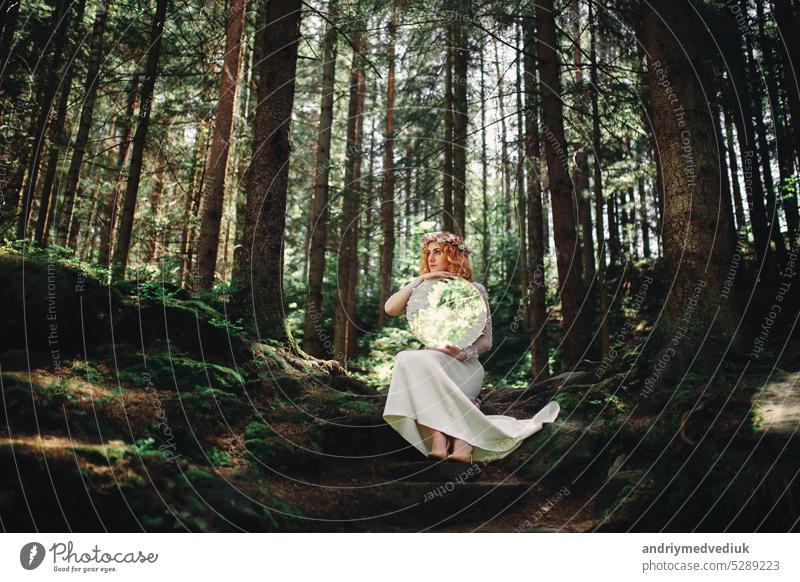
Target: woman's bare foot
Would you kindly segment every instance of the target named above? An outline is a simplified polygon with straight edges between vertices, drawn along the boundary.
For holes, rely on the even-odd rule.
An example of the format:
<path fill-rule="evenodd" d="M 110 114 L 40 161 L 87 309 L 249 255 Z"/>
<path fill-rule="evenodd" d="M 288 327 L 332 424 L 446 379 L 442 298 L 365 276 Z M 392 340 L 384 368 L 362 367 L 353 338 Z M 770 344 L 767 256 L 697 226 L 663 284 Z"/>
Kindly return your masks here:
<path fill-rule="evenodd" d="M 455 438 L 453 446 L 453 453 L 447 456 L 447 459 L 461 462 L 470 463 L 472 462 L 472 454 L 474 447 L 467 442 L 461 439 Z"/>

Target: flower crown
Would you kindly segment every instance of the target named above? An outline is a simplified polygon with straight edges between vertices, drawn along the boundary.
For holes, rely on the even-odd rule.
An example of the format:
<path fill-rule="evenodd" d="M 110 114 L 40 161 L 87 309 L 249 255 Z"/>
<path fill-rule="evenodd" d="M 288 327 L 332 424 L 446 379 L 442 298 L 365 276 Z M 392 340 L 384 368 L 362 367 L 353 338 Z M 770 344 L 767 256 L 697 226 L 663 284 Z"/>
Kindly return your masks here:
<path fill-rule="evenodd" d="M 423 235 L 422 240 L 423 247 L 432 242 L 435 242 L 441 244 L 449 244 L 457 248 L 462 251 L 467 255 L 471 254 L 471 249 L 466 244 L 461 237 L 446 231 L 437 231 Z"/>

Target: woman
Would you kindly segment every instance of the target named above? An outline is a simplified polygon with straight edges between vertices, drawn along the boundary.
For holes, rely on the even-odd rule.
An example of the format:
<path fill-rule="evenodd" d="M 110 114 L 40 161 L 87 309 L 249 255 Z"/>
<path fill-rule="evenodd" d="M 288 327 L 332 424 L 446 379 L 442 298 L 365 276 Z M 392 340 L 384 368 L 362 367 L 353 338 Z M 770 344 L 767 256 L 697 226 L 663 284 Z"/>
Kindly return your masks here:
<path fill-rule="evenodd" d="M 426 279 L 441 277 L 461 277 L 471 282 L 483 296 L 487 306 L 487 321 L 481 336 L 471 345 L 462 350 L 452 344 L 442 348 L 427 347 L 422 350 L 403 350 L 397 354 L 383 415 L 384 420 L 428 458 L 464 462 L 497 460 L 506 456 L 522 444 L 523 440 L 541 429 L 544 423 L 553 422 L 559 413 L 558 402 L 552 401 L 530 419 L 520 420 L 504 415 L 483 415 L 475 402 L 482 388 L 485 372 L 477 355 L 489 350 L 492 344 L 491 311 L 486 290 L 482 284 L 473 281 L 469 258 L 470 250 L 458 236 L 443 231 L 426 234 L 422 239 L 421 275 L 391 296 L 385 303 L 386 314 L 394 316 L 404 313 L 413 290 Z"/>

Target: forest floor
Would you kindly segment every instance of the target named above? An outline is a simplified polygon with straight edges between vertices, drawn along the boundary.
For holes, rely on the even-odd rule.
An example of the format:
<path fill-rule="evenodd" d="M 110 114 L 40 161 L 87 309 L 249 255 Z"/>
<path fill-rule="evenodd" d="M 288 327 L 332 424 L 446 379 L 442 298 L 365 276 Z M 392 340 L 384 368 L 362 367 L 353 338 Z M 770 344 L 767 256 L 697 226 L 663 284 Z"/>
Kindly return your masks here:
<path fill-rule="evenodd" d="M 800 343 L 791 342 L 773 371 L 752 373 L 740 380 L 732 369 L 710 385 L 687 382 L 671 396 L 668 407 L 644 409 L 629 354 L 603 376 L 587 367 L 526 388 L 495 387 L 481 402 L 485 413 L 529 417 L 555 398 L 562 414 L 501 461 L 471 464 L 428 461 L 381 419 L 385 395 L 349 376 L 336 362 L 296 358 L 277 344 L 255 342 L 226 325 L 220 309 L 177 290 L 166 296 L 143 295 L 138 287 L 107 287 L 68 267 L 27 260 L 23 279 L 18 254 L 0 250 L 0 272 L 15 282 L 0 291 L 7 333 L 0 340 L 0 471 L 8 477 L 0 491 L 0 528 L 9 531 L 452 531 L 456 532 L 719 531 L 784 531 L 797 527 L 797 493 Z"/>

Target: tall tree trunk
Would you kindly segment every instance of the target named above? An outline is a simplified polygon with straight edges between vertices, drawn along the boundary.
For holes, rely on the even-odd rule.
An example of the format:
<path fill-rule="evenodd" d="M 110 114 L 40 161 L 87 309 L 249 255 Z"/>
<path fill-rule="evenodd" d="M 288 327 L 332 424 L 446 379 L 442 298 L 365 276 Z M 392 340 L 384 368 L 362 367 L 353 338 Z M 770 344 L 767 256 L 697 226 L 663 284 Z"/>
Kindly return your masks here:
<path fill-rule="evenodd" d="M 55 118 L 49 133 L 51 143 L 41 195 L 41 201 L 38 211 L 34 240 L 42 247 L 47 245 L 48 236 L 49 220 L 56 203 L 55 197 L 52 192 L 58 165 L 59 157 L 62 151 L 67 152 L 70 140 L 65 128 L 68 105 L 76 66 L 69 66 L 65 72 Z M 77 22 L 82 22 L 85 0 L 79 7 Z M 78 51 L 80 47 L 76 46 L 74 50 Z M 19 1 L 14 3 L 19 5 Z"/>
<path fill-rule="evenodd" d="M 225 236 L 219 251 L 222 255 L 222 263 L 220 267 L 220 277 L 222 282 L 227 283 L 232 281 L 231 274 L 233 270 L 232 259 L 235 248 L 235 230 L 238 218 L 237 213 L 239 209 L 239 187 L 242 182 L 239 170 L 242 164 L 241 148 L 234 147 L 231 152 L 226 175 L 226 184 L 225 191 L 230 193 L 226 198 L 225 203 L 228 217 L 225 221 Z M 240 124 L 238 128 L 235 120 L 245 118 L 241 113 L 244 100 L 237 96 L 234 105 L 233 117 L 234 121 L 232 129 L 232 138 L 235 144 L 247 128 L 247 124 Z M 242 50 L 244 55 L 248 53 L 247 40 Z M 226 299 L 230 298 L 229 294 L 226 294 Z"/>
<path fill-rule="evenodd" d="M 481 183 L 482 205 L 483 212 L 482 217 L 482 260 L 483 282 L 489 282 L 491 273 L 491 263 L 489 260 L 491 233 L 489 222 L 488 179 L 488 150 L 486 124 L 485 69 L 484 46 L 481 47 L 480 56 L 480 73 L 481 79 L 480 83 L 481 115 Z"/>
<path fill-rule="evenodd" d="M 363 54 L 368 46 L 364 32 L 358 31 L 356 35 L 350 80 L 350 99 L 348 111 L 347 150 L 343 204 L 341 241 L 338 260 L 337 297 L 335 313 L 334 332 L 335 358 L 346 366 L 355 348 L 348 343 L 353 336 L 349 328 L 355 324 L 355 297 L 357 269 L 358 216 L 360 203 L 364 100 L 365 96 L 365 62 Z M 389 84 L 387 92 L 387 137 L 386 146 L 388 166 L 384 168 L 384 192 L 387 187 L 386 179 L 390 180 L 390 202 L 388 206 L 393 215 L 393 197 L 392 136 L 394 80 L 393 61 L 394 43 L 390 40 L 389 53 Z M 393 250 L 394 240 L 384 238 L 383 257 L 387 246 Z M 386 218 L 387 204 L 383 203 L 381 215 L 382 226 Z M 381 269 L 382 281 L 385 265 L 382 259 Z M 390 38 L 394 36 L 393 28 L 390 24 Z M 388 268 L 391 272 L 391 261 Z"/>
<path fill-rule="evenodd" d="M 653 161 L 656 168 L 656 179 L 652 193 L 655 224 L 655 240 L 658 257 L 662 256 L 662 242 L 663 222 L 662 224 L 664 201 L 664 197 L 663 174 L 661 160 L 659 155 L 657 155 L 657 145 L 654 138 L 650 139 L 650 157 Z"/>
<path fill-rule="evenodd" d="M 740 31 L 734 18 L 726 10 L 723 34 L 727 34 L 734 39 L 734 47 L 729 56 L 731 82 L 728 91 L 735 88 L 738 99 L 731 97 L 726 104 L 735 123 L 739 146 L 742 171 L 745 181 L 745 190 L 758 261 L 763 261 L 765 277 L 769 280 L 774 280 L 776 273 L 775 255 L 770 245 L 770 236 L 764 199 L 764 189 L 758 164 L 757 145 L 754 129 L 752 100 L 751 95 L 751 79 L 745 69 L 745 62 Z"/>
<path fill-rule="evenodd" d="M 783 202 L 786 218 L 788 234 L 790 242 L 790 248 L 795 248 L 800 234 L 800 207 L 798 199 L 798 186 L 797 179 L 798 175 L 795 171 L 795 162 L 792 156 L 792 149 L 791 138 L 787 122 L 782 129 L 783 134 L 779 139 L 779 150 L 781 173 L 782 177 L 779 195 Z"/>
<path fill-rule="evenodd" d="M 594 287 L 595 272 L 594 247 L 589 186 L 590 186 L 589 177 L 588 152 L 586 147 L 582 147 L 575 155 L 575 167 L 573 171 L 573 183 L 575 191 L 575 198 L 578 204 L 578 217 L 580 226 L 582 259 L 581 263 L 585 286 L 588 292 Z M 587 310 L 592 314 L 595 308 L 591 307 Z M 593 305 L 593 299 L 588 302 Z"/>
<path fill-rule="evenodd" d="M 453 154 L 454 120 L 453 57 L 454 36 L 452 19 L 446 19 L 444 31 L 446 56 L 445 61 L 446 65 L 445 78 L 444 138 L 443 175 L 443 230 L 451 232 L 454 230 L 453 185 Z M 379 313 L 379 319 L 383 320 L 383 315 Z"/>
<path fill-rule="evenodd" d="M 288 169 L 291 151 L 290 126 L 292 116 L 302 4 L 302 0 L 269 0 L 263 8 L 264 33 L 258 37 L 262 45 L 259 51 L 264 57 L 260 62 L 253 142 L 253 155 L 249 179 L 243 248 L 238 276 L 247 283 L 236 299 L 238 310 L 244 317 L 253 312 L 258 335 L 287 343 L 289 348 L 298 355 L 303 355 L 291 335 L 284 317 L 283 292 L 283 273 L 284 263 L 283 242 L 287 201 Z"/>
<path fill-rule="evenodd" d="M 385 154 L 381 195 L 381 229 L 383 237 L 383 245 L 381 249 L 381 285 L 379 302 L 378 329 L 382 328 L 385 322 L 385 311 L 383 307 L 390 294 L 395 239 L 394 234 L 394 187 L 395 183 L 394 172 L 394 114 L 395 92 L 395 49 L 396 15 L 393 10 L 390 28 L 390 43 L 388 57 L 389 66 L 387 90 L 387 96 Z"/>
<path fill-rule="evenodd" d="M 588 2 L 588 19 L 590 31 L 590 86 L 592 129 L 593 168 L 593 188 L 595 216 L 595 237 L 597 241 L 597 258 L 596 263 L 597 287 L 600 327 L 598 331 L 601 344 L 601 359 L 605 359 L 609 355 L 610 343 L 608 316 L 609 305 L 606 282 L 606 251 L 607 247 L 604 234 L 604 217 L 602 174 L 600 120 L 598 97 L 597 44 L 597 24 L 593 18 L 593 2 Z"/>
<path fill-rule="evenodd" d="M 797 34 L 796 13 L 791 0 L 773 0 L 774 8 L 774 20 L 781 39 L 778 42 L 783 71 L 782 80 L 788 96 L 789 108 L 791 115 L 791 123 L 786 124 L 791 128 L 794 155 L 800 167 L 800 70 L 800 42 Z"/>
<path fill-rule="evenodd" d="M 87 213 L 86 222 L 86 235 L 82 242 L 80 256 L 83 261 L 90 261 L 93 253 L 95 236 L 94 227 L 96 212 L 98 205 L 98 201 L 100 197 L 100 190 L 102 182 L 98 179 L 91 197 L 91 205 Z"/>
<path fill-rule="evenodd" d="M 452 122 L 453 139 L 452 150 L 453 172 L 452 184 L 453 190 L 453 229 L 462 237 L 466 236 L 465 208 L 466 204 L 466 160 L 468 116 L 467 91 L 467 80 L 469 51 L 467 46 L 468 38 L 464 18 L 458 18 L 452 25 L 453 33 L 451 51 L 453 67 L 453 99 Z M 458 5 L 460 11 L 467 17 L 471 14 L 469 0 L 462 0 Z"/>
<path fill-rule="evenodd" d="M 127 99 L 125 115 L 117 123 L 122 130 L 119 137 L 119 146 L 115 171 L 115 186 L 103 209 L 102 217 L 100 221 L 102 228 L 98 260 L 101 265 L 108 266 L 113 244 L 118 211 L 121 204 L 123 172 L 129 149 L 132 123 L 138 90 L 138 75 L 135 75 L 127 87 Z"/>
<path fill-rule="evenodd" d="M 10 70 L 9 65 L 9 58 L 11 54 L 11 48 L 14 36 L 16 31 L 21 3 L 21 0 L 6 0 L 2 3 L 3 21 L 2 32 L 0 35 L 0 92 L 2 92 L 3 82 L 9 75 Z"/>
<path fill-rule="evenodd" d="M 589 295 L 588 300 L 588 313 L 593 314 L 596 306 L 594 249 L 589 184 L 588 148 L 583 145 L 575 155 L 575 166 L 573 184 L 578 205 L 579 220 L 581 232 L 582 266 L 585 286 Z M 580 0 L 573 0 L 571 4 L 573 47 L 574 45 L 575 81 L 578 93 L 582 95 L 584 91 L 583 64 L 583 55 L 581 45 L 581 34 L 582 26 L 580 16 Z"/>
<path fill-rule="evenodd" d="M 329 206 L 330 147 L 332 133 L 336 62 L 337 54 L 337 29 L 335 24 L 337 13 L 337 0 L 331 0 L 329 4 L 329 19 L 331 23 L 327 25 L 324 42 L 322 73 L 322 92 L 316 156 L 314 188 L 309 217 L 310 231 L 309 267 L 303 349 L 308 354 L 318 358 L 321 354 L 322 344 L 319 331 L 322 319 L 323 297 L 323 287 Z"/>
<path fill-rule="evenodd" d="M 751 93 L 757 136 L 757 149 L 764 180 L 764 189 L 766 196 L 766 214 L 769 237 L 776 247 L 776 258 L 781 266 L 786 264 L 786 250 L 785 241 L 781 233 L 778 212 L 774 182 L 771 166 L 771 156 L 767 140 L 761 91 L 755 88 Z M 759 80 L 761 76 L 754 55 L 752 39 L 750 34 L 744 34 L 749 81 L 760 84 Z M 748 0 L 741 0 L 741 5 L 746 15 L 749 4 Z"/>
<path fill-rule="evenodd" d="M 246 0 L 230 0 L 226 21 L 226 43 L 220 82 L 211 152 L 208 186 L 203 196 L 201 224 L 197 252 L 199 285 L 200 289 L 211 289 L 214 283 L 224 201 L 229 152 L 232 132 L 234 107 L 238 84 L 242 34 L 246 8 Z"/>
<path fill-rule="evenodd" d="M 25 127 L 25 130 L 18 130 L 14 132 L 7 146 L 9 151 L 17 152 L 16 157 L 17 161 L 16 169 L 6 183 L 0 196 L 0 224 L 4 224 L 0 234 L 4 234 L 12 228 L 16 228 L 17 212 L 20 201 L 20 196 L 29 163 L 32 139 L 35 133 L 38 109 L 35 102 L 24 96 L 12 102 L 6 99 L 0 101 L 0 107 L 8 108 L 9 122 L 20 128 Z"/>
<path fill-rule="evenodd" d="M 797 191 L 793 174 L 794 158 L 789 128 L 789 110 L 783 106 L 777 80 L 781 77 L 779 63 L 775 58 L 774 54 L 781 51 L 777 45 L 781 43 L 766 35 L 764 24 L 765 19 L 763 2 L 755 1 L 761 50 L 767 71 L 765 75 L 769 94 L 770 110 L 773 119 L 776 138 L 779 174 L 779 184 L 777 190 L 777 197 L 783 207 L 787 224 L 787 228 L 791 249 L 795 245 L 800 224 L 800 217 L 798 211 Z"/>
<path fill-rule="evenodd" d="M 404 177 L 404 197 L 405 209 L 403 220 L 404 244 L 404 254 L 408 253 L 413 242 L 411 234 L 412 232 L 412 226 L 413 210 L 412 206 L 413 194 L 413 166 L 412 162 L 415 143 L 413 139 L 407 139 L 405 146 L 405 150 L 403 163 Z"/>
<path fill-rule="evenodd" d="M 622 262 L 622 244 L 620 239 L 617 208 L 617 194 L 612 190 L 608 195 L 606 201 L 606 211 L 608 220 L 609 240 L 608 244 L 609 256 L 608 274 L 613 278 L 619 271 L 619 267 Z"/>
<path fill-rule="evenodd" d="M 647 196 L 645 186 L 645 179 L 640 174 L 637 178 L 637 186 L 639 201 L 639 222 L 641 226 L 643 258 L 647 259 L 651 259 L 650 230 L 650 226 L 647 208 Z"/>
<path fill-rule="evenodd" d="M 506 120 L 503 86 L 503 76 L 500 66 L 500 57 L 496 40 L 495 40 L 494 47 L 498 94 L 498 100 L 500 119 L 501 158 L 500 162 L 502 175 L 502 197 L 504 204 L 505 236 L 501 239 L 507 242 L 512 232 L 512 226 L 511 217 L 512 213 L 511 188 L 511 171 L 509 166 L 508 147 L 508 136 Z M 507 283 L 513 268 L 512 260 L 505 244 L 500 248 L 503 258 L 505 256 L 503 277 Z"/>
<path fill-rule="evenodd" d="M 529 270 L 529 300 L 532 368 L 531 370 L 533 382 L 549 378 L 548 342 L 547 338 L 546 283 L 544 263 L 544 247 L 545 243 L 543 225 L 542 190 L 538 165 L 541 155 L 539 146 L 537 85 L 536 80 L 536 32 L 532 24 L 527 24 L 524 33 L 524 53 L 523 57 L 525 101 L 525 157 L 528 162 L 527 183 Z"/>
<path fill-rule="evenodd" d="M 732 186 L 733 199 L 737 229 L 741 231 L 746 228 L 744 209 L 741 190 L 738 178 L 739 171 L 732 129 L 733 123 L 728 109 L 723 107 L 723 111 L 725 122 L 725 144 L 728 155 L 728 163 L 730 170 L 730 182 Z"/>
<path fill-rule="evenodd" d="M 342 198 L 342 230 L 338 264 L 339 274 L 337 281 L 338 296 L 334 321 L 334 339 L 335 357 L 347 367 L 347 363 L 356 353 L 355 339 L 356 299 L 356 288 L 358 268 L 358 220 L 361 192 L 361 173 L 365 88 L 364 56 L 360 54 L 366 50 L 365 36 L 359 31 L 357 40 L 358 54 L 354 54 L 351 75 L 351 90 L 349 108 L 347 142 L 350 146 L 345 173 L 345 188 Z M 392 39 L 390 46 L 389 85 L 387 103 L 387 135 L 391 136 L 391 120 L 394 113 L 394 43 Z M 391 174 L 393 189 L 394 177 L 391 157 L 391 138 L 387 137 L 386 149 L 389 166 L 383 170 Z M 390 36 L 393 40 L 394 28 L 390 24 Z M 386 206 L 380 215 L 383 224 Z M 392 239 L 391 248 L 395 245 Z"/>
<path fill-rule="evenodd" d="M 654 185 L 652 197 L 654 213 L 654 220 L 653 225 L 655 232 L 654 240 L 656 249 L 660 248 L 661 224 L 661 209 L 663 205 L 663 183 L 660 157 L 657 153 L 658 149 L 652 132 L 648 132 L 649 154 L 656 166 L 656 179 Z M 638 79 L 641 86 L 640 90 L 643 106 L 641 110 L 643 127 L 649 127 L 653 116 L 647 77 L 644 69 L 645 55 L 641 45 L 637 43 L 637 52 L 641 66 L 639 70 Z M 637 36 L 641 36 L 641 20 L 637 16 L 635 23 Z M 647 204 L 643 200 L 642 204 Z"/>
<path fill-rule="evenodd" d="M 361 109 L 358 122 L 359 140 L 358 158 L 354 170 L 356 170 L 356 181 L 355 198 L 352 210 L 348 209 L 354 217 L 352 221 L 352 240 L 347 241 L 347 251 L 350 258 L 347 275 L 348 281 L 345 309 L 348 315 L 346 327 L 345 365 L 351 360 L 358 356 L 357 339 L 358 335 L 357 298 L 359 268 L 358 259 L 359 223 L 360 222 L 362 193 L 361 171 L 363 146 L 363 113 L 365 101 L 366 84 L 364 80 L 365 76 L 362 70 L 362 79 L 359 89 L 359 101 Z M 393 38 L 396 33 L 396 21 L 391 33 Z M 392 112 L 394 109 L 394 99 L 392 99 Z M 392 75 L 392 85 L 394 85 L 394 75 Z M 392 40 L 393 50 L 396 41 Z"/>
<path fill-rule="evenodd" d="M 630 257 L 629 224 L 630 224 L 628 215 L 627 192 L 624 188 L 614 200 L 618 210 L 617 217 L 619 220 L 620 231 L 621 235 L 623 263 L 627 263 Z"/>
<path fill-rule="evenodd" d="M 202 120 L 201 125 L 202 131 L 198 132 L 198 136 L 203 134 L 207 137 L 197 160 L 199 164 L 195 169 L 191 200 L 187 222 L 188 228 L 186 235 L 185 271 L 187 279 L 186 287 L 195 293 L 198 289 L 198 277 L 196 271 L 195 253 L 197 241 L 196 231 L 199 225 L 199 213 L 206 179 L 207 163 L 212 133 L 208 126 L 208 120 Z"/>
<path fill-rule="evenodd" d="M 103 59 L 104 44 L 103 39 L 110 6 L 110 0 L 102 0 L 98 4 L 92 31 L 92 37 L 87 68 L 87 74 L 84 86 L 84 97 L 70 165 L 67 173 L 62 205 L 58 218 L 56 242 L 61 246 L 68 246 L 76 250 L 76 242 L 71 235 L 70 228 L 81 169 L 92 122 L 101 66 Z"/>
<path fill-rule="evenodd" d="M 632 246 L 633 244 L 632 252 L 636 260 L 639 260 L 641 257 L 639 249 L 639 244 L 641 225 L 637 219 L 639 212 L 637 204 L 637 199 L 634 186 L 632 184 L 629 190 L 630 218 L 632 224 Z"/>
<path fill-rule="evenodd" d="M 567 167 L 568 153 L 564 134 L 561 95 L 560 65 L 558 58 L 553 0 L 546 0 L 536 5 L 536 9 L 539 70 L 542 90 L 542 122 L 547 134 L 545 142 L 545 154 L 547 162 L 549 187 L 553 212 L 553 224 L 557 267 L 561 291 L 563 344 L 562 362 L 565 369 L 572 368 L 580 362 L 588 345 L 588 329 L 585 316 L 580 311 L 585 292 L 578 265 L 581 260 L 577 241 L 577 202 L 574 198 Z"/>
<path fill-rule="evenodd" d="M 151 30 L 141 94 L 138 121 L 133 140 L 129 172 L 113 257 L 112 278 L 123 278 L 127 267 L 131 243 L 133 224 L 148 130 L 154 89 L 158 71 L 164 25 L 168 0 L 157 0 L 156 10 Z"/>
<path fill-rule="evenodd" d="M 525 133 L 523 95 L 523 78 L 522 65 L 524 49 L 521 36 L 521 23 L 515 24 L 516 37 L 515 41 L 516 59 L 515 92 L 517 112 L 517 155 L 515 189 L 516 194 L 518 233 L 518 261 L 517 268 L 519 273 L 520 291 L 520 299 L 524 302 L 527 298 L 529 286 L 528 252 L 527 245 L 527 203 L 525 199 L 526 191 L 524 166 L 525 162 Z M 524 318 L 524 328 L 526 333 L 530 331 L 528 323 L 530 318 Z"/>
<path fill-rule="evenodd" d="M 551 207 L 549 199 L 550 195 L 549 190 L 542 190 L 543 221 L 544 253 L 545 257 L 550 254 L 551 229 L 550 228 L 550 213 Z"/>
<path fill-rule="evenodd" d="M 374 265 L 372 245 L 373 241 L 373 224 L 378 215 L 374 207 L 375 198 L 381 196 L 376 190 L 375 167 L 376 137 L 379 120 L 377 115 L 372 114 L 370 118 L 370 129 L 367 180 L 367 199 L 364 211 L 366 219 L 365 229 L 362 229 L 364 250 L 361 262 L 364 282 L 364 289 L 368 297 L 373 297 L 375 293 L 374 281 L 380 278 L 372 276 L 372 270 Z M 368 111 L 374 111 L 380 85 L 378 76 L 373 76 L 372 86 L 370 92 L 371 97 Z M 417 182 L 414 187 L 419 187 Z"/>
<path fill-rule="evenodd" d="M 728 215 L 724 222 L 731 224 L 729 225 L 735 236 L 735 224 L 733 210 L 733 196 L 728 174 L 725 152 L 724 153 L 721 120 L 721 104 L 717 99 L 709 103 L 712 113 L 712 119 L 714 132 L 715 148 L 718 158 L 718 164 L 720 176 L 720 183 L 719 187 L 722 204 L 722 209 L 719 211 Z M 716 81 L 709 75 L 708 82 L 712 84 Z"/>
<path fill-rule="evenodd" d="M 242 245 L 246 212 L 246 187 L 247 177 L 250 160 L 247 155 L 240 155 L 237 170 L 237 184 L 235 204 L 236 208 L 236 221 L 234 230 L 231 272 L 231 282 L 239 279 L 239 269 L 241 265 L 241 259 Z M 261 58 L 257 56 L 260 49 L 258 39 L 263 29 L 256 28 L 255 34 L 249 35 L 244 49 L 247 55 L 246 59 L 244 90 L 242 94 L 242 114 L 239 118 L 240 132 L 245 132 L 249 130 L 250 126 L 249 120 L 253 120 L 256 100 L 251 97 L 257 92 L 253 62 L 260 62 Z"/>
<path fill-rule="evenodd" d="M 60 72 L 63 60 L 70 14 L 70 3 L 66 0 L 58 0 L 52 16 L 49 22 L 48 30 L 52 30 L 55 38 L 51 60 L 46 68 L 46 72 L 43 76 L 43 84 L 38 96 L 38 114 L 34 127 L 32 153 L 27 166 L 28 175 L 26 184 L 23 190 L 20 212 L 17 221 L 17 239 L 24 239 L 26 235 L 29 214 L 33 197 L 36 191 L 36 185 L 39 171 L 40 159 L 53 100 L 61 77 Z"/>
<path fill-rule="evenodd" d="M 146 241 L 145 248 L 145 264 L 151 263 L 155 256 L 155 252 L 157 247 L 157 241 L 160 235 L 158 227 L 158 219 L 164 187 L 164 179 L 165 161 L 163 157 L 159 157 L 156 168 L 155 173 L 154 185 L 149 194 L 149 198 L 152 221 Z"/>
<path fill-rule="evenodd" d="M 634 191 L 633 184 L 626 188 L 627 194 L 626 209 L 626 222 L 625 229 L 627 240 L 628 253 L 632 260 L 637 259 L 637 242 L 636 215 Z"/>
<path fill-rule="evenodd" d="M 179 255 L 181 260 L 178 272 L 178 280 L 181 287 L 184 288 L 190 287 L 190 283 L 186 280 L 189 269 L 189 261 L 188 259 L 190 231 L 190 220 L 193 202 L 193 187 L 190 187 L 186 192 L 183 209 L 183 219 L 181 227 L 181 234 Z M 194 151 L 196 157 L 200 149 L 196 141 Z M 197 173 L 193 171 L 193 177 Z"/>
<path fill-rule="evenodd" d="M 711 110 L 695 71 L 701 70 L 702 51 L 695 41 L 701 34 L 693 14 L 672 0 L 651 0 L 649 5 L 642 4 L 642 42 L 648 56 L 648 77 L 654 115 L 653 127 L 662 158 L 665 193 L 664 222 L 664 251 L 670 292 L 666 300 L 666 330 L 669 335 L 662 344 L 669 364 L 656 381 L 657 386 L 664 385 L 677 374 L 685 373 L 693 360 L 713 367 L 736 336 L 738 310 L 732 301 L 723 301 L 727 273 L 734 250 L 734 231 L 719 188 L 719 162 Z"/>

